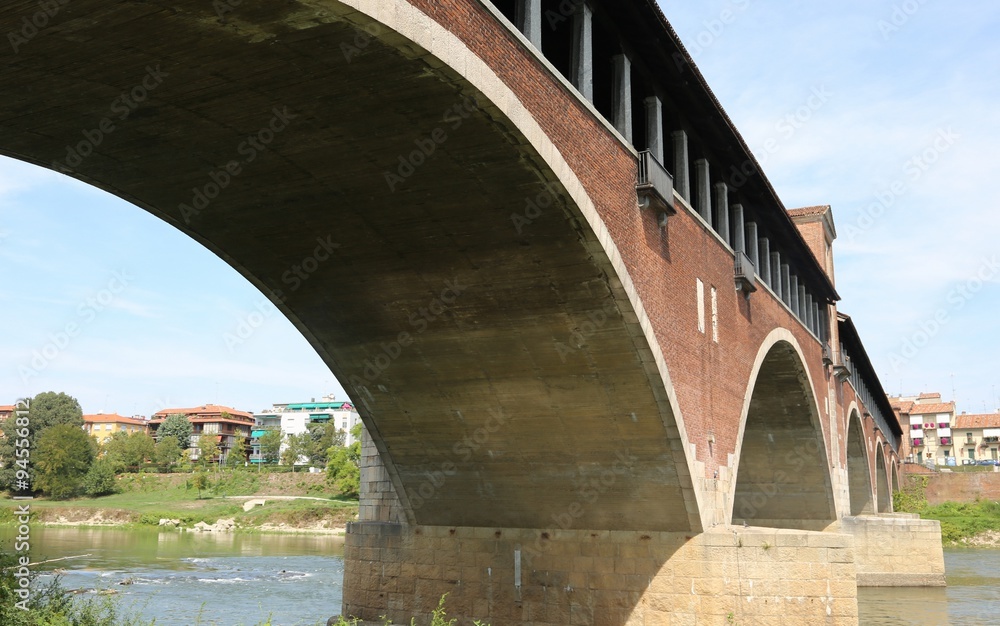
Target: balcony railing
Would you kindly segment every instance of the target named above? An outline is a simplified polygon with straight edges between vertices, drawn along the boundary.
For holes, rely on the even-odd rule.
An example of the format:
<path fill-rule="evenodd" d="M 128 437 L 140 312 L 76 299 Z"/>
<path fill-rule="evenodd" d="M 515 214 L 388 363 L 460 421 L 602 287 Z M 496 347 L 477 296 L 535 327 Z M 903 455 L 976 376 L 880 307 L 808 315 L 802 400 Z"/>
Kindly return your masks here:
<path fill-rule="evenodd" d="M 641 207 L 651 209 L 666 216 L 672 215 L 676 213 L 673 203 L 673 177 L 655 157 L 649 150 L 639 152 L 638 173 L 636 189 Z"/>
<path fill-rule="evenodd" d="M 746 297 L 757 290 L 756 277 L 755 278 L 756 269 L 753 263 L 745 252 L 738 250 L 735 252 L 734 269 L 736 289 L 743 292 Z"/>

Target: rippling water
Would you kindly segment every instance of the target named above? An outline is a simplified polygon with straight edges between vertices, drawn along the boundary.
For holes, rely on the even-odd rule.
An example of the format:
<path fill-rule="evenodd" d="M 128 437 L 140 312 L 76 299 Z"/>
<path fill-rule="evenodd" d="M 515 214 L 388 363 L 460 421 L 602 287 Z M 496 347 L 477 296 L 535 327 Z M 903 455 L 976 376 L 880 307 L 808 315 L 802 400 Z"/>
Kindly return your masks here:
<path fill-rule="evenodd" d="M 858 593 L 860 621 L 861 626 L 995 626 L 1000 624 L 1000 551 L 985 549 L 945 550 L 947 588 L 861 588 Z"/>

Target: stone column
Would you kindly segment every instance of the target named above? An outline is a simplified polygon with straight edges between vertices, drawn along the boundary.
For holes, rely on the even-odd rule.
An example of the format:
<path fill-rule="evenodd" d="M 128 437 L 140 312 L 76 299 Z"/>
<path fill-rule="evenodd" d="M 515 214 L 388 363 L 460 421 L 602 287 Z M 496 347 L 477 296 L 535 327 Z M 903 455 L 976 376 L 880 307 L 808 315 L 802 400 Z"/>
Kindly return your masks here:
<path fill-rule="evenodd" d="M 573 28 L 571 70 L 571 82 L 586 99 L 593 102 L 594 98 L 593 89 L 593 11 L 585 1 L 578 8 L 573 17 Z M 662 164 L 662 155 L 660 160 Z"/>
<path fill-rule="evenodd" d="M 776 296 L 782 300 L 781 263 L 780 252 L 771 252 L 771 269 L 772 273 L 771 278 L 771 286 Z"/>
<path fill-rule="evenodd" d="M 529 41 L 534 45 L 537 50 L 541 51 L 542 47 L 542 11 L 541 0 L 517 0 L 516 9 L 516 26 Z"/>
<path fill-rule="evenodd" d="M 715 216 L 717 223 L 714 227 L 721 237 L 727 244 L 731 244 L 730 238 L 729 219 L 728 186 L 723 181 L 713 186 L 715 194 Z"/>
<path fill-rule="evenodd" d="M 799 292 L 798 277 L 792 273 L 790 276 L 789 290 L 790 302 L 789 306 L 793 314 L 797 317 L 801 317 L 799 311 Z"/>
<path fill-rule="evenodd" d="M 759 252 L 762 265 L 759 274 L 770 287 L 772 285 L 771 258 L 769 240 L 766 236 L 759 239 Z"/>
<path fill-rule="evenodd" d="M 697 211 L 707 223 L 712 228 L 711 194 L 710 169 L 709 162 L 705 159 L 699 159 L 694 162 L 696 198 L 695 199 Z"/>
<path fill-rule="evenodd" d="M 613 115 L 615 127 L 628 143 L 632 143 L 632 119 L 631 76 L 631 62 L 625 54 L 618 54 L 613 57 L 613 80 L 614 88 Z"/>
<path fill-rule="evenodd" d="M 658 96 L 650 96 L 645 99 L 646 121 L 647 148 L 660 164 L 664 165 L 664 135 L 662 117 L 662 103 Z"/>
<path fill-rule="evenodd" d="M 688 139 L 685 131 L 681 130 L 672 132 L 672 138 L 674 158 L 674 176 L 675 188 L 679 194 L 686 202 L 690 203 L 690 178 L 688 144 Z"/>
<path fill-rule="evenodd" d="M 741 204 L 735 204 L 733 207 L 733 217 L 734 241 L 733 243 L 735 251 L 746 253 L 746 246 L 744 212 Z"/>
<path fill-rule="evenodd" d="M 788 264 L 783 263 L 780 265 L 781 275 L 781 299 L 787 306 L 791 307 L 791 295 L 790 268 Z"/>
<path fill-rule="evenodd" d="M 758 231 L 756 222 L 751 221 L 747 223 L 746 227 L 747 235 L 746 234 L 749 257 L 754 266 L 756 272 L 760 275 L 761 271 L 758 241 Z"/>

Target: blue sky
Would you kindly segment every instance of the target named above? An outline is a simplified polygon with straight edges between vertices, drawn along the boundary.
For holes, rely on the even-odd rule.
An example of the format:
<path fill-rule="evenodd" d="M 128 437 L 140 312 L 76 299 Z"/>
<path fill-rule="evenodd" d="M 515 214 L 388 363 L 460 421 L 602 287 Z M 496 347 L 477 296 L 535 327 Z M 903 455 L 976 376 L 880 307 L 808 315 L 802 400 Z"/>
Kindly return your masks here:
<path fill-rule="evenodd" d="M 988 3 L 849 1 L 834 3 L 741 0 L 734 2 L 662 3 L 666 13 L 788 207 L 831 203 L 839 233 L 834 250 L 841 310 L 852 315 L 888 393 L 940 391 L 950 400 L 953 383 L 960 411 L 980 412 L 997 408 L 1000 336 L 997 331 L 1000 214 L 991 201 L 995 146 L 1000 145 L 996 108 L 1000 87 L 995 72 L 1000 63 L 1000 5 Z M 48 390 L 66 391 L 80 400 L 85 410 L 147 415 L 167 405 L 228 404 L 248 411 L 331 393 L 347 396 L 305 340 L 251 285 L 208 251 L 143 211 L 74 180 L 15 161 L 0 158 L 0 355 L 0 402 Z M 233 343 L 242 323 L 255 327 L 243 343 Z"/>

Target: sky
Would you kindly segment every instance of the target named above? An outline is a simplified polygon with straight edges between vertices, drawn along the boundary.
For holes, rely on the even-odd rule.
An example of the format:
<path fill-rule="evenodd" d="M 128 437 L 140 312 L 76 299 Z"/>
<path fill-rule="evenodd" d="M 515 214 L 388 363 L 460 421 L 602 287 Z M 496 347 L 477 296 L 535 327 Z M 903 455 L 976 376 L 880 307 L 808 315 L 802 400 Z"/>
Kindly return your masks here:
<path fill-rule="evenodd" d="M 784 0 L 660 2 L 666 14 L 788 208 L 830 203 L 839 235 L 834 247 L 840 311 L 851 315 L 888 394 L 939 391 L 961 411 L 982 412 L 1000 408 L 1000 334 L 994 312 L 1000 310 L 1000 214 L 992 205 L 996 146 L 1000 144 L 998 120 L 1000 49 L 1000 5 L 986 1 L 944 3 L 939 0 L 810 2 Z M 245 279 L 194 241 L 136 207 L 66 176 L 0 157 L 0 404 L 51 389 L 78 397 L 85 411 L 148 415 L 163 408 L 217 403 L 255 412 L 275 404 L 346 393 L 306 341 Z"/>

